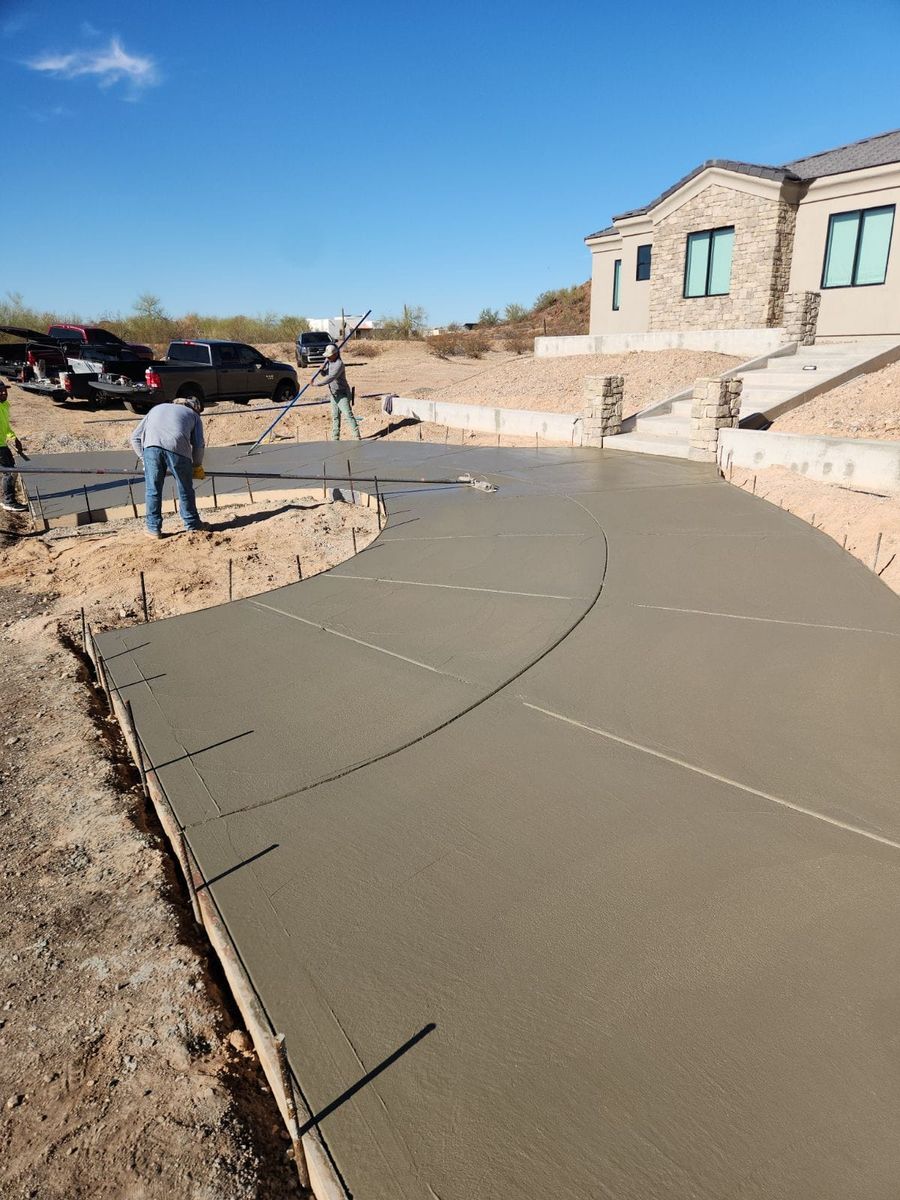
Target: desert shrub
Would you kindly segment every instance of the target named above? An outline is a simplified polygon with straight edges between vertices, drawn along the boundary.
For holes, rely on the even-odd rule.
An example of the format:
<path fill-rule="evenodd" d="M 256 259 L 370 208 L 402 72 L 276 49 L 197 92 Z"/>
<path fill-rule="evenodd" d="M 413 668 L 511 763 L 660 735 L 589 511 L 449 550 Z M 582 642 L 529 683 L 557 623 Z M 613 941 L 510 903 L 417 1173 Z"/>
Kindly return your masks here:
<path fill-rule="evenodd" d="M 511 332 L 506 334 L 503 343 L 505 349 L 510 352 L 520 355 L 533 352 L 534 346 L 534 336 L 532 333 L 520 332 Z"/>
<path fill-rule="evenodd" d="M 443 359 L 462 353 L 460 346 L 460 338 L 458 332 L 448 331 L 442 333 L 430 335 L 424 339 L 424 344 L 428 352 L 434 356 Z"/>
<path fill-rule="evenodd" d="M 384 347 L 369 337 L 364 339 L 352 339 L 347 345 L 344 351 L 344 356 L 351 356 L 355 358 L 365 358 L 369 359 L 377 357 L 383 353 Z"/>
<path fill-rule="evenodd" d="M 462 353 L 469 357 L 480 359 L 491 347 L 491 339 L 487 335 L 476 330 L 466 332 L 462 339 L 463 345 L 463 349 Z"/>
<path fill-rule="evenodd" d="M 498 311 L 487 307 L 481 310 L 478 320 L 478 324 L 487 327 L 493 327 L 497 325 L 500 319 Z"/>
<path fill-rule="evenodd" d="M 513 323 L 521 321 L 529 314 L 524 306 L 516 303 L 512 303 L 507 305 L 504 311 L 504 318 L 506 322 Z"/>

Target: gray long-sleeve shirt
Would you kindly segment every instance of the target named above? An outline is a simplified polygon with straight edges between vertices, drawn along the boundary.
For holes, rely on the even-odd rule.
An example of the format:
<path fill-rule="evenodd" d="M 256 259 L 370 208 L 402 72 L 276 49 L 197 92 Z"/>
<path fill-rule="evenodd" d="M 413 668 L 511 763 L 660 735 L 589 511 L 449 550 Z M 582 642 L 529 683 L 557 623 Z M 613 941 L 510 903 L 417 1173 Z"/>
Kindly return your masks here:
<path fill-rule="evenodd" d="M 333 359 L 326 360 L 325 365 L 320 369 L 320 377 L 313 378 L 315 386 L 327 386 L 331 394 L 334 398 L 351 395 L 351 390 L 346 377 L 345 366 L 339 356 Z"/>
<path fill-rule="evenodd" d="M 205 446 L 202 420 L 190 407 L 169 403 L 155 405 L 140 422 L 130 438 L 131 445 L 138 457 L 143 459 L 144 449 L 150 447 L 161 447 L 192 460 L 195 467 L 202 464 Z"/>

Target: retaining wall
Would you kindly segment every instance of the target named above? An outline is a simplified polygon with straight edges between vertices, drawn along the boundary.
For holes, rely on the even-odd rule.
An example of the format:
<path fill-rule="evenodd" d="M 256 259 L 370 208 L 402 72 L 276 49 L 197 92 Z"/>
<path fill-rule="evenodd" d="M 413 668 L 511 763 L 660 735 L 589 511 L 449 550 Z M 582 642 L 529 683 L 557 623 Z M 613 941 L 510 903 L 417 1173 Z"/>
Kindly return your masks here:
<path fill-rule="evenodd" d="M 722 429 L 719 434 L 718 451 L 720 464 L 751 468 L 784 467 L 810 478 L 856 490 L 888 495 L 900 495 L 900 442 L 854 439 L 735 429 Z"/>
<path fill-rule="evenodd" d="M 750 357 L 767 354 L 784 345 L 788 340 L 783 328 L 759 328 L 753 329 L 660 330 L 651 332 L 545 337 L 535 337 L 535 357 L 561 357 L 594 354 L 679 349 L 715 352 L 743 357 Z"/>
<path fill-rule="evenodd" d="M 542 439 L 566 445 L 581 444 L 581 414 L 572 413 L 566 414 L 492 407 L 475 404 L 461 404 L 395 396 L 392 401 L 392 415 L 409 416 L 422 421 L 480 433 L 530 437 L 537 435 Z"/>

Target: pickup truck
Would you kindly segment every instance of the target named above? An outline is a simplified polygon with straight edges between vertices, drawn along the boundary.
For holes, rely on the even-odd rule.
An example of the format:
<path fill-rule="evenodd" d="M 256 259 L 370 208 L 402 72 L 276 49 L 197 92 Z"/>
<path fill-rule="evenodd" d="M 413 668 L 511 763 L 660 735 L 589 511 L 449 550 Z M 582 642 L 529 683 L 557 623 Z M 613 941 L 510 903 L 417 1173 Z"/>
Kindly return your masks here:
<path fill-rule="evenodd" d="M 39 362 L 44 362 L 47 368 L 66 368 L 66 359 L 58 343 L 47 335 L 26 328 L 13 326 L 0 326 L 0 333 L 20 340 L 0 343 L 0 375 L 15 379 L 19 378 L 27 366 L 36 367 Z"/>
<path fill-rule="evenodd" d="M 70 324 L 60 324 L 49 327 L 48 336 L 61 345 L 67 353 L 73 348 L 78 347 L 77 357 L 86 358 L 96 357 L 128 359 L 133 356 L 150 362 L 155 358 L 152 349 L 145 345 L 128 343 L 113 333 L 102 328 Z M 86 346 L 92 353 L 85 353 Z M 103 353 L 94 353 L 101 348 Z"/>
<path fill-rule="evenodd" d="M 305 368 L 311 365 L 320 365 L 325 362 L 324 355 L 326 347 L 334 343 L 334 338 L 328 332 L 312 331 L 306 331 L 299 334 L 296 340 L 296 357 L 297 365 L 301 368 Z"/>
<path fill-rule="evenodd" d="M 104 374 L 90 385 L 95 393 L 106 399 L 121 399 L 127 409 L 137 413 L 146 412 L 155 404 L 193 395 L 202 403 L 221 400 L 247 404 L 252 398 L 267 398 L 278 404 L 287 404 L 298 392 L 296 371 L 291 365 L 271 360 L 249 345 L 217 339 L 195 339 L 171 342 L 164 360 L 146 365 L 143 381 L 130 382 L 125 379 L 131 372 Z"/>

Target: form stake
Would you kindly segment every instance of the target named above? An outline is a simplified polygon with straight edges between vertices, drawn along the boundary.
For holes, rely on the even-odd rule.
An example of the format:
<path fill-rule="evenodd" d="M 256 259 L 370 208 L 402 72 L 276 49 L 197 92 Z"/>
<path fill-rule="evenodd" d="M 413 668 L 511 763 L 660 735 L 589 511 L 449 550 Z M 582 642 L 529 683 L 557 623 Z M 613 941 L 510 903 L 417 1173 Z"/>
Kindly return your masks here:
<path fill-rule="evenodd" d="M 229 602 L 232 601 L 233 595 L 233 561 L 230 557 L 228 560 L 228 596 Z"/>
<path fill-rule="evenodd" d="M 128 489 L 130 501 L 134 519 L 138 519 L 138 512 L 134 497 L 131 480 L 129 478 L 128 483 Z"/>
<path fill-rule="evenodd" d="M 353 549 L 354 556 L 357 552 L 357 544 L 356 531 L 354 526 L 351 529 Z"/>
<path fill-rule="evenodd" d="M 880 531 L 877 536 L 875 550 L 872 563 L 872 571 L 876 570 L 879 553 L 883 535 Z"/>
<path fill-rule="evenodd" d="M 248 492 L 250 503 L 253 504 L 254 500 L 249 478 L 249 476 L 245 474 L 245 480 Z"/>
<path fill-rule="evenodd" d="M 80 611 L 81 615 L 82 644 L 85 655 L 87 655 L 88 650 L 86 622 L 85 609 L 82 607 Z"/>
<path fill-rule="evenodd" d="M 83 485 L 83 490 L 87 514 L 88 516 L 88 523 L 93 523 L 93 517 L 89 501 L 87 489 L 86 485 Z"/>
<path fill-rule="evenodd" d="M 348 458 L 347 463 L 347 470 L 350 489 L 351 503 L 355 503 L 355 493 L 350 461 Z"/>
<path fill-rule="evenodd" d="M 144 572 L 140 571 L 140 578 L 144 619 L 145 624 L 149 622 L 148 602 L 147 597 Z"/>
<path fill-rule="evenodd" d="M 217 494 L 215 480 L 215 476 L 213 475 L 209 477 L 211 478 L 212 490 L 214 509 L 218 508 L 217 498 Z"/>
<path fill-rule="evenodd" d="M 36 486 L 36 495 L 40 514 L 44 529 L 44 533 L 50 528 L 44 512 L 41 495 L 39 487 Z"/>
<path fill-rule="evenodd" d="M 309 1175 L 299 1130 L 295 1097 L 286 1054 L 284 1034 L 277 1034 L 274 1039 L 274 1044 L 279 1070 L 286 1109 L 288 1130 L 293 1148 L 294 1160 L 301 1188 L 309 1189 Z"/>
<path fill-rule="evenodd" d="M 327 499 L 326 472 L 326 464 L 323 460 L 322 469 L 322 495 L 323 501 Z"/>
<path fill-rule="evenodd" d="M 757 477 L 755 474 L 753 477 L 752 490 L 752 494 L 755 495 L 756 493 L 756 489 Z"/>
<path fill-rule="evenodd" d="M 376 506 L 378 526 L 380 532 L 382 529 L 382 518 L 381 497 L 377 477 L 375 475 L 374 480 L 376 499 Z"/>
<path fill-rule="evenodd" d="M 296 557 L 296 561 L 298 573 L 298 578 L 301 582 L 303 579 L 302 567 L 299 554 Z"/>

